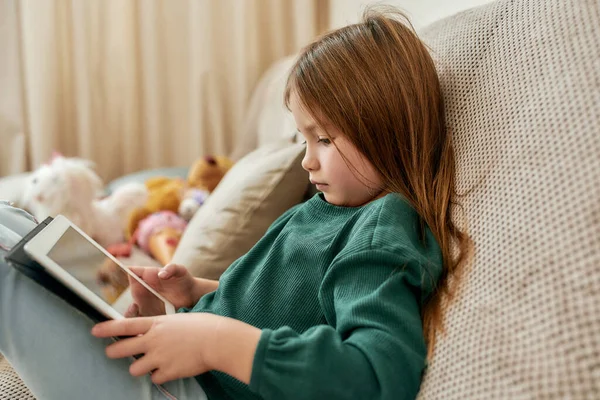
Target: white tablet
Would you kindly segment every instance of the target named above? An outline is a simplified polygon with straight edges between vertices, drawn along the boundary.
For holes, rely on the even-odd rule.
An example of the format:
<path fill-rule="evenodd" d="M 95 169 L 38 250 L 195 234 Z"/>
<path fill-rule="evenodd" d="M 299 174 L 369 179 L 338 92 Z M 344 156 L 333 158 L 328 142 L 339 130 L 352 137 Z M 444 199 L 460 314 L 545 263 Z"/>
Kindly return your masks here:
<path fill-rule="evenodd" d="M 104 294 L 100 284 L 97 280 L 98 271 L 108 263 L 112 263 L 111 267 L 120 268 L 139 282 L 160 299 L 165 305 L 165 314 L 175 314 L 174 306 L 109 253 L 91 238 L 64 216 L 59 215 L 27 243 L 24 247 L 25 252 L 38 262 L 53 276 L 69 288 L 106 317 L 112 319 L 120 319 L 124 318 L 113 306 Z"/>

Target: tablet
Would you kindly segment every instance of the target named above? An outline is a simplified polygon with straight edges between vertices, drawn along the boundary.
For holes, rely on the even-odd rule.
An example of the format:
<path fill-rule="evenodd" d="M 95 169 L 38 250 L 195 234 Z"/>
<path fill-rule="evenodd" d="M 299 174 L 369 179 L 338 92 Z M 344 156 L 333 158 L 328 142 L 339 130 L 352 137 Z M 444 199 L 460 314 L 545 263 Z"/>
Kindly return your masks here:
<path fill-rule="evenodd" d="M 24 251 L 39 263 L 49 273 L 79 296 L 103 315 L 110 319 L 124 319 L 123 315 L 116 309 L 106 295 L 97 279 L 98 273 L 101 268 L 106 268 L 109 263 L 110 267 L 119 268 L 138 281 L 165 304 L 165 314 L 175 314 L 174 306 L 145 282 L 126 267 L 91 238 L 64 216 L 58 215 L 41 231 L 25 244 Z"/>

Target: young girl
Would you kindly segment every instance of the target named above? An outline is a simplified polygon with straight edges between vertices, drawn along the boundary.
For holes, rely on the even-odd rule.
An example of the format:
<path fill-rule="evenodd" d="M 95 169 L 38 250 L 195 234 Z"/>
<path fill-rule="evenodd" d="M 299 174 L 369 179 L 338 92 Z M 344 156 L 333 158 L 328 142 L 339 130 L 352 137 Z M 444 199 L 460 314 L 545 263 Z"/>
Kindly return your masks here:
<path fill-rule="evenodd" d="M 451 293 L 448 278 L 457 273 L 465 252 L 466 238 L 449 219 L 454 187 L 454 154 L 446 128 L 439 82 L 430 56 L 413 31 L 393 15 L 369 11 L 362 22 L 331 32 L 304 49 L 289 76 L 285 97 L 307 149 L 302 164 L 320 193 L 279 217 L 262 239 L 245 255 L 232 264 L 218 282 L 192 278 L 183 266 L 170 265 L 164 268 L 132 268 L 135 272 L 180 309 L 178 315 L 160 315 L 160 307 L 139 284 L 131 283 L 135 302 L 126 314 L 139 317 L 94 325 L 91 333 L 103 341 L 89 336 L 90 322 L 4 264 L 0 264 L 0 321 L 0 349 L 35 393 L 44 398 L 140 398 L 145 397 L 237 399 L 411 399 L 417 395 L 428 352 L 433 349 L 436 333 L 442 329 L 442 304 Z M 128 337 L 113 343 L 108 338 L 117 336 Z"/>

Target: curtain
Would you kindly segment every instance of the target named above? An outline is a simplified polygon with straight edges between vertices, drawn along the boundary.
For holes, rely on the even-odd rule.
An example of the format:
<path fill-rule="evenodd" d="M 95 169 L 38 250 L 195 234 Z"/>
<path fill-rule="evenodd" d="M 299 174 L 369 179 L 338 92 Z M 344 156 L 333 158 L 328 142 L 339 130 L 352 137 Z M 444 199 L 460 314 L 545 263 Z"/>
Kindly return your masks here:
<path fill-rule="evenodd" d="M 204 154 L 231 154 L 239 137 L 248 100 L 259 77 L 274 61 L 298 51 L 327 26 L 327 1 L 313 0 L 0 0 L 0 176 L 33 169 L 50 158 L 53 151 L 94 161 L 101 177 L 106 180 L 141 169 L 169 166 L 186 166 Z"/>

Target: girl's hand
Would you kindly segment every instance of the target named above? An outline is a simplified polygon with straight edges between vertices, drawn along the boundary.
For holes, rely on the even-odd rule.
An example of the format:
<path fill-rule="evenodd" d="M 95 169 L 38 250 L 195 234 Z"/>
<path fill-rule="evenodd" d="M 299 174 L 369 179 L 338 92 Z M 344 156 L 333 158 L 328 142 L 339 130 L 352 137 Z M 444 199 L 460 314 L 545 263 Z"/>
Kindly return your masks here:
<path fill-rule="evenodd" d="M 129 267 L 130 270 L 158 292 L 174 305 L 175 309 L 193 306 L 197 300 L 197 288 L 196 281 L 184 266 L 173 264 L 169 264 L 163 268 L 153 267 L 139 267 L 135 266 Z M 134 302 L 125 313 L 125 317 L 165 315 L 164 303 L 150 292 L 136 280 L 129 276 L 129 281 Z"/>
<path fill-rule="evenodd" d="M 97 324 L 92 330 L 92 334 L 97 337 L 128 337 L 108 346 L 105 351 L 109 358 L 121 358 L 144 354 L 130 366 L 130 373 L 134 376 L 140 376 L 151 372 L 153 383 L 160 384 L 175 379 L 195 376 L 211 370 L 218 370 L 226 373 L 245 383 L 249 383 L 255 351 L 261 334 L 261 330 L 237 320 L 206 313 L 185 313 L 165 316 L 114 320 Z"/>
<path fill-rule="evenodd" d="M 201 374 L 211 369 L 207 362 L 206 351 L 211 348 L 206 344 L 215 342 L 213 336 L 215 330 L 216 316 L 209 314 L 177 314 L 167 316 L 116 320 L 96 325 L 92 331 L 93 335 L 99 337 L 130 336 L 106 347 L 106 353 L 109 358 L 120 358 L 143 354 L 141 358 L 137 359 L 130 367 L 130 373 L 134 376 L 141 376 L 152 372 L 152 381 L 158 384 L 178 378 L 189 377 Z"/>

